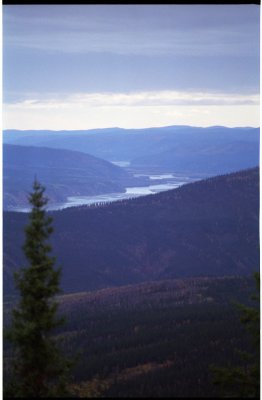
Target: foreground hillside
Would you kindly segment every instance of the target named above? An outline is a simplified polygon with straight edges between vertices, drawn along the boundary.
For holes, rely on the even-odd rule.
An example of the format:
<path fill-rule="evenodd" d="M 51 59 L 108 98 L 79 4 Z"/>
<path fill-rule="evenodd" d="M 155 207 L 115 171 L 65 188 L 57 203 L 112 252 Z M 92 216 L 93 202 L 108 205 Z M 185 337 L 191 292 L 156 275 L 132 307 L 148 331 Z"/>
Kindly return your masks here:
<path fill-rule="evenodd" d="M 85 292 L 60 296 L 60 311 L 66 318 L 66 323 L 56 334 L 57 340 L 64 352 L 78 358 L 73 371 L 71 389 L 76 397 L 188 397 L 212 397 L 221 395 L 219 389 L 213 385 L 213 377 L 210 370 L 210 364 L 222 366 L 234 364 L 240 366 L 240 359 L 235 349 L 251 351 L 250 339 L 239 319 L 239 315 L 233 303 L 235 301 L 254 306 L 249 298 L 254 289 L 254 282 L 252 278 L 220 277 L 222 278 L 190 278 L 127 286 L 119 288 L 110 288 L 93 292 Z M 7 379 L 10 348 L 4 346 L 4 372 Z M 4 303 L 4 324 L 8 325 L 11 303 Z"/>
<path fill-rule="evenodd" d="M 185 185 L 177 189 L 131 200 L 113 203 L 102 207 L 78 207 L 50 213 L 54 219 L 53 249 L 57 259 L 57 263 L 63 267 L 62 286 L 67 293 L 155 280 L 186 277 L 233 275 L 248 275 L 259 266 L 259 169 L 254 168 Z M 4 212 L 3 219 L 4 290 L 7 295 L 12 291 L 12 271 L 25 263 L 21 248 L 24 238 L 23 230 L 28 218 L 27 214 Z"/>
<path fill-rule="evenodd" d="M 68 196 L 87 195 L 125 191 L 125 186 L 131 179 L 128 173 L 122 169 L 106 161 L 85 153 L 67 150 L 3 144 L 3 192 L 4 208 L 20 205 L 24 206 L 28 205 L 27 195 L 32 186 L 33 181 L 36 175 L 38 180 L 45 183 L 49 198 L 51 203 L 56 202 L 66 201 Z"/>

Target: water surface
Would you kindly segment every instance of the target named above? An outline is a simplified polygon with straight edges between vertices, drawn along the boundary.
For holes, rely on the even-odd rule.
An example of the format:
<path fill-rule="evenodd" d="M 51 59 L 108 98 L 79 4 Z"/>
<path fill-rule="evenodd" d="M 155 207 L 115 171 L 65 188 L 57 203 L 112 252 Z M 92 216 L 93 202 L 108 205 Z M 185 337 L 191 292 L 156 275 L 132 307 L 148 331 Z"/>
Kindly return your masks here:
<path fill-rule="evenodd" d="M 156 174 L 152 175 L 146 174 L 139 174 L 133 175 L 139 177 L 143 176 L 147 177 L 151 180 L 159 181 L 160 183 L 151 184 L 147 186 L 126 187 L 125 192 L 116 192 L 104 194 L 88 196 L 74 196 L 68 197 L 66 202 L 60 203 L 54 203 L 50 205 L 45 209 L 49 211 L 60 210 L 70 207 L 76 206 L 98 204 L 102 204 L 122 200 L 134 198 L 141 196 L 149 195 L 172 189 L 176 188 L 197 179 L 186 176 L 177 176 L 171 172 L 167 174 Z M 15 207 L 9 208 L 9 211 L 26 212 L 30 212 L 31 209 L 28 207 L 20 207 L 19 206 Z"/>

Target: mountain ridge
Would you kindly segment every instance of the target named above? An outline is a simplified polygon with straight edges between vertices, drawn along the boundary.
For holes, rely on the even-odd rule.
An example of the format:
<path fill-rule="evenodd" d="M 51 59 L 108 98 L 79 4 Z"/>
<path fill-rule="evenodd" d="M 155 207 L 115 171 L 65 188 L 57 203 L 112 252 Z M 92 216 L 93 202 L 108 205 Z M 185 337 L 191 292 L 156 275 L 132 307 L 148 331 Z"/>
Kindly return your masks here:
<path fill-rule="evenodd" d="M 63 265 L 62 287 L 68 293 L 163 279 L 199 276 L 247 275 L 259 266 L 259 172 L 258 167 L 184 185 L 179 188 L 130 200 L 125 200 L 101 206 L 82 206 L 49 213 L 54 219 L 54 232 L 52 240 L 53 249 L 58 265 Z M 12 271 L 25 263 L 21 249 L 23 241 L 23 229 L 28 217 L 22 213 L 4 212 L 3 220 L 4 232 L 4 287 L 8 293 L 12 290 L 11 277 Z"/>
<path fill-rule="evenodd" d="M 50 203 L 66 201 L 68 196 L 100 194 L 111 192 L 125 192 L 125 183 L 132 180 L 131 176 L 123 169 L 107 161 L 85 153 L 77 151 L 42 147 L 26 146 L 10 144 L 3 144 L 3 187 L 4 207 L 27 205 L 27 193 L 30 189 L 35 176 L 40 181 L 44 182 L 49 193 Z"/>
<path fill-rule="evenodd" d="M 137 129 L 107 128 L 96 130 L 66 131 L 23 131 L 22 136 L 20 131 L 3 131 L 3 142 L 8 143 L 13 142 L 17 144 L 41 146 L 46 145 L 49 147 L 68 148 L 72 150 L 80 150 L 104 159 L 111 161 L 125 160 L 129 161 L 137 157 L 156 153 L 160 150 L 167 150 L 174 144 L 182 146 L 186 146 L 191 143 L 200 143 L 204 145 L 212 140 L 213 146 L 230 141 L 244 140 L 259 143 L 259 128 L 239 128 L 211 127 L 203 128 L 199 127 L 181 126 L 171 125 L 173 126 Z M 246 168 L 243 164 L 242 168 Z"/>

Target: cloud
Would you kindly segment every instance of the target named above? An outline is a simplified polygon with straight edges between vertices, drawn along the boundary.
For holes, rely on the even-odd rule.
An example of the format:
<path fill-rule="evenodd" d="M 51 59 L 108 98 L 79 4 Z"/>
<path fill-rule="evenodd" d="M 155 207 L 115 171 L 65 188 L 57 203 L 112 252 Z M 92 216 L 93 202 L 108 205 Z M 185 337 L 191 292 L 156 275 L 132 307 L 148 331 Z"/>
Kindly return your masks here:
<path fill-rule="evenodd" d="M 259 54 L 259 11 L 252 13 L 253 18 L 249 16 L 251 8 L 246 8 L 246 13 L 243 7 L 228 8 L 220 7 L 167 7 L 163 6 L 155 7 L 125 7 L 104 7 L 43 7 L 39 8 L 35 7 L 26 7 L 24 13 L 22 8 L 15 8 L 15 13 L 8 7 L 4 13 L 4 46 L 51 52 L 59 52 L 76 54 L 80 53 L 112 53 L 120 55 L 140 55 L 217 56 L 223 55 L 230 56 L 235 56 Z"/>
<path fill-rule="evenodd" d="M 141 128 L 153 126 L 178 125 L 208 126 L 213 125 L 238 126 L 259 126 L 259 96 L 255 94 L 234 94 L 170 91 L 152 91 L 148 92 L 114 93 L 78 93 L 62 97 L 56 96 L 41 98 L 28 98 L 20 102 L 4 104 L 3 111 L 3 129 L 49 129 L 53 130 L 68 129 L 86 129 L 112 127 L 118 126 L 125 128 Z"/>
<path fill-rule="evenodd" d="M 81 108 L 75 107 L 71 109 L 45 109 L 45 113 L 40 109 L 4 108 L 3 119 L 3 129 L 20 129 L 24 130 L 29 129 L 37 130 L 41 129 L 58 130 L 82 130 L 98 128 L 119 127 L 132 129 L 133 128 L 143 128 L 156 126 L 183 125 L 200 126 L 205 127 L 215 125 L 222 125 L 230 127 L 243 126 L 259 127 L 259 107 L 254 105 L 220 106 L 211 106 L 146 106 L 132 107 L 124 106 L 91 108 L 85 107 Z"/>
<path fill-rule="evenodd" d="M 148 91 L 120 93 L 109 92 L 93 93 L 78 93 L 60 96 L 58 95 L 50 97 L 44 98 L 40 96 L 37 98 L 28 98 L 22 101 L 6 104 L 8 108 L 35 109 L 71 109 L 76 107 L 83 108 L 114 107 L 125 106 L 129 107 L 148 106 L 161 106 L 174 105 L 178 106 L 195 105 L 259 105 L 259 94 L 242 94 L 193 91 L 180 91 L 164 90 L 162 91 Z"/>

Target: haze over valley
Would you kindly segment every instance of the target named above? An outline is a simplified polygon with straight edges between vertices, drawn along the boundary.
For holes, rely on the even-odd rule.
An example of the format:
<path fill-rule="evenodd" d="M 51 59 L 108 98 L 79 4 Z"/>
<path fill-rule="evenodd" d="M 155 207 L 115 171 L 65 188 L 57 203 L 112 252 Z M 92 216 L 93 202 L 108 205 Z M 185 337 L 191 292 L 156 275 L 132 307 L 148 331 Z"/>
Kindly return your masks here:
<path fill-rule="evenodd" d="M 259 154 L 259 128 L 233 128 L 220 127 L 200 128 L 185 126 L 172 126 L 160 128 L 129 130 L 117 128 L 86 131 L 3 131 L 3 188 L 4 210 L 17 211 L 13 213 L 4 212 L 4 288 L 12 291 L 12 271 L 25 262 L 22 253 L 23 229 L 28 217 L 18 211 L 29 213 L 28 195 L 35 177 L 44 183 L 49 201 L 47 210 L 54 212 L 54 252 L 63 268 L 62 286 L 67 292 L 101 288 L 169 278 L 177 278 L 189 276 L 246 275 L 258 264 L 258 174 Z"/>
<path fill-rule="evenodd" d="M 108 202 L 166 190 L 202 178 L 240 170 L 258 165 L 259 159 L 259 128 L 236 128 L 232 129 L 223 127 L 198 128 L 186 126 L 171 126 L 169 127 L 134 130 L 128 130 L 117 128 L 86 131 L 4 131 L 3 139 L 4 143 L 3 152 L 4 163 L 3 173 L 4 209 L 17 210 L 28 210 L 27 196 L 34 176 L 45 183 L 50 197 L 50 208 L 57 209 L 75 205 Z"/>

